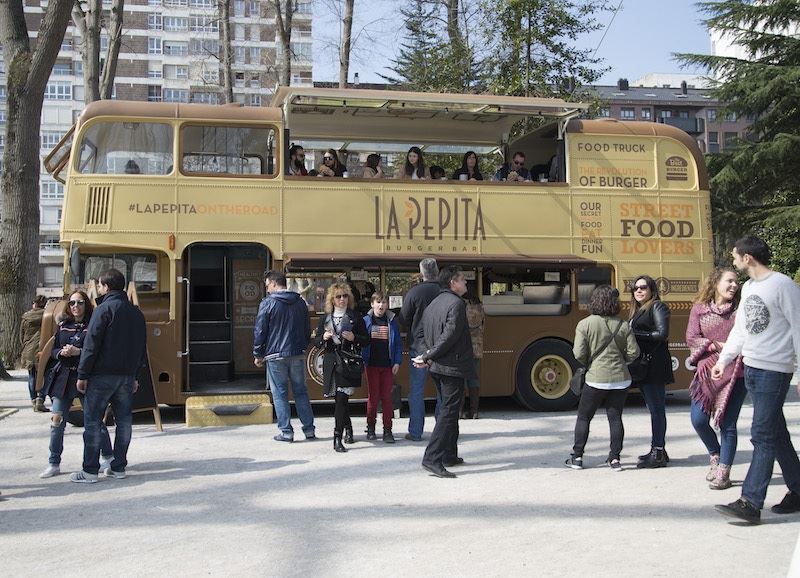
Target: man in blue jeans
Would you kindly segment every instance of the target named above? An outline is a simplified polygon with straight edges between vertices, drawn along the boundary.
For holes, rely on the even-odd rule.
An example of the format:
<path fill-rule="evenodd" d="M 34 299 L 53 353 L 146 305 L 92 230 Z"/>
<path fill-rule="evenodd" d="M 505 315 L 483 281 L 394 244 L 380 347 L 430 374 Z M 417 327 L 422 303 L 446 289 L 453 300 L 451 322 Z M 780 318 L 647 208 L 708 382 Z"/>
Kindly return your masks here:
<path fill-rule="evenodd" d="M 84 452 L 82 470 L 71 474 L 70 481 L 78 483 L 94 483 L 98 481 L 102 420 L 109 402 L 113 407 L 116 423 L 113 451 L 114 459 L 104 473 L 109 478 L 122 479 L 126 477 L 127 453 L 131 440 L 133 395 L 138 389 L 137 374 L 146 364 L 146 326 L 144 317 L 140 310 L 130 302 L 124 290 L 126 283 L 123 275 L 118 269 L 108 269 L 99 276 L 97 305 L 90 319 L 77 371 L 77 390 L 84 394 Z"/>
<path fill-rule="evenodd" d="M 751 428 L 752 460 L 742 487 L 741 498 L 731 504 L 714 506 L 722 515 L 758 524 L 776 459 L 780 466 L 788 492 L 780 503 L 772 507 L 773 513 L 784 514 L 800 512 L 800 461 L 789 436 L 783 412 L 783 407 L 793 373 L 800 358 L 800 287 L 786 276 L 769 268 L 771 258 L 770 249 L 764 241 L 754 236 L 746 236 L 735 243 L 732 253 L 734 266 L 748 275 L 749 280 L 743 285 L 740 304 L 734 326 L 712 371 L 712 379 L 720 379 L 724 370 L 740 353 L 743 357 L 745 369 L 745 385 L 750 394 L 753 406 L 753 420 Z"/>
<path fill-rule="evenodd" d="M 404 298 L 400 316 L 403 324 L 407 330 L 407 338 L 409 349 L 409 390 L 408 394 L 409 414 L 408 432 L 404 438 L 411 441 L 421 441 L 424 429 L 425 408 L 424 397 L 424 387 L 428 372 L 427 365 L 416 368 L 411 360 L 424 351 L 422 340 L 422 317 L 426 307 L 439 295 L 440 286 L 437 280 L 439 272 L 436 260 L 432 258 L 425 258 L 419 262 L 419 269 L 422 276 L 423 282 L 411 288 Z"/>
<path fill-rule="evenodd" d="M 263 368 L 266 362 L 268 378 L 280 433 L 272 438 L 277 441 L 294 442 L 294 433 L 291 423 L 291 410 L 288 398 L 289 383 L 291 383 L 297 413 L 307 440 L 315 439 L 314 420 L 305 380 L 305 352 L 311 335 L 308 306 L 298 293 L 287 290 L 286 275 L 278 271 L 266 271 L 264 278 L 268 296 L 261 301 L 255 323 L 253 354 L 256 367 Z"/>

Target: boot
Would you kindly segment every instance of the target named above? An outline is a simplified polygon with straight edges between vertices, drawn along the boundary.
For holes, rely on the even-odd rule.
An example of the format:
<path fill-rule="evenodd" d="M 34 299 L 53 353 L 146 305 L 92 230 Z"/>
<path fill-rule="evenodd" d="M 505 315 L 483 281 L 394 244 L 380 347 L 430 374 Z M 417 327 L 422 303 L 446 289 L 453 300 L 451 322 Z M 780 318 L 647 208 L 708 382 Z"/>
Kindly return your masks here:
<path fill-rule="evenodd" d="M 645 458 L 637 464 L 637 468 L 642 469 L 648 469 L 666 467 L 667 463 L 664 449 L 658 449 L 654 448 Z"/>
<path fill-rule="evenodd" d="M 709 459 L 710 463 L 710 467 L 709 471 L 706 475 L 706 481 L 712 482 L 716 479 L 717 475 L 717 471 L 720 462 L 720 458 L 718 454 L 712 454 Z"/>
<path fill-rule="evenodd" d="M 480 393 L 478 388 L 470 388 L 469 391 L 470 413 L 472 419 L 478 419 L 478 410 L 480 397 Z"/>
<path fill-rule="evenodd" d="M 33 408 L 33 412 L 41 412 L 45 413 L 50 411 L 44 404 L 44 399 L 38 397 L 34 400 L 32 400 Z"/>
<path fill-rule="evenodd" d="M 344 443 L 351 444 L 355 443 L 352 425 L 348 426 L 345 426 L 344 431 L 344 438 L 343 436 Z"/>
<path fill-rule="evenodd" d="M 652 452 L 654 448 L 651 447 L 650 452 L 642 455 L 638 456 L 638 461 L 642 461 L 648 458 Z M 666 451 L 666 449 L 662 449 L 665 457 L 665 461 L 669 464 L 670 459 Z"/>
<path fill-rule="evenodd" d="M 338 433 L 334 433 L 333 446 L 334 450 L 338 453 L 342 453 L 347 452 L 347 450 L 342 443 L 342 435 Z"/>
<path fill-rule="evenodd" d="M 709 489 L 719 490 L 729 489 L 732 485 L 730 479 L 730 466 L 722 464 L 719 464 L 716 470 L 716 475 L 713 481 L 709 485 Z"/>
<path fill-rule="evenodd" d="M 395 442 L 395 438 L 394 438 L 391 430 L 389 429 L 384 429 L 382 438 L 385 443 L 394 444 Z"/>
<path fill-rule="evenodd" d="M 372 441 L 372 440 L 376 440 L 377 438 L 374 425 L 368 425 L 367 428 L 366 433 L 367 431 L 366 439 Z"/>

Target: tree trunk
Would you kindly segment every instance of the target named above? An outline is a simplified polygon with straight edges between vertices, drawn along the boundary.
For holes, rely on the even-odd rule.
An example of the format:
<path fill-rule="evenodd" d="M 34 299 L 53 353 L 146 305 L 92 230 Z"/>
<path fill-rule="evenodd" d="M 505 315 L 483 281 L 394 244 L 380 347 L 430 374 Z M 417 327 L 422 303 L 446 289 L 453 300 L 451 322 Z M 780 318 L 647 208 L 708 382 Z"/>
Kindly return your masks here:
<path fill-rule="evenodd" d="M 38 271 L 40 143 L 39 139 L 44 91 L 59 51 L 70 16 L 73 0 L 50 0 L 40 26 L 36 48 L 31 50 L 22 2 L 6 0 L 0 3 L 0 36 L 7 73 L 7 101 L 6 136 L 3 171 L 0 181 L 3 193 L 2 238 L 0 242 L 0 308 L 5 312 L 0 318 L 0 351 L 6 364 L 17 361 L 21 350 L 20 337 L 20 317 L 28 308 L 34 296 Z"/>
<path fill-rule="evenodd" d="M 113 92 L 114 83 L 118 61 L 118 57 L 120 49 L 123 24 L 124 0 L 113 0 L 110 12 L 109 43 L 106 54 L 105 63 L 102 69 L 102 76 L 100 82 L 100 94 L 102 99 L 111 99 Z"/>
<path fill-rule="evenodd" d="M 295 8 L 294 4 L 294 0 L 273 0 L 273 4 L 276 14 L 276 21 L 282 49 L 281 57 L 278 63 L 279 72 L 278 79 L 279 85 L 286 86 L 290 86 L 291 74 L 291 44 L 292 20 Z"/>
<path fill-rule="evenodd" d="M 230 0 L 218 0 L 218 6 L 220 21 L 222 41 L 221 53 L 222 83 L 224 102 L 229 103 L 234 102 L 233 90 L 232 69 L 231 25 L 230 24 Z"/>
<path fill-rule="evenodd" d="M 340 47 L 340 63 L 339 88 L 347 88 L 349 72 L 349 67 L 354 6 L 354 0 L 345 0 L 344 5 L 344 12 L 342 22 L 342 35 Z"/>

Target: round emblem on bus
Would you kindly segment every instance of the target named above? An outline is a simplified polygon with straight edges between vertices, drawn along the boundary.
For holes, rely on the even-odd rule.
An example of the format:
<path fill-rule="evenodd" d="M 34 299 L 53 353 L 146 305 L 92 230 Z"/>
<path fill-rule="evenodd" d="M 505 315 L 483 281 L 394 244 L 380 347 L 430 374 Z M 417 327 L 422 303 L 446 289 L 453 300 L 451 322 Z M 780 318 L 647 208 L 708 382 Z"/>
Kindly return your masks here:
<path fill-rule="evenodd" d="M 252 301 L 256 300 L 260 298 L 259 283 L 251 280 L 241 282 L 239 290 L 240 294 L 243 300 L 248 301 Z"/>
<path fill-rule="evenodd" d="M 307 354 L 306 365 L 307 372 L 316 383 L 321 386 L 323 385 L 323 349 L 315 346 L 310 349 Z"/>
<path fill-rule="evenodd" d="M 675 356 L 671 356 L 671 360 L 672 370 L 675 371 L 679 368 L 679 361 Z"/>
<path fill-rule="evenodd" d="M 696 366 L 692 365 L 692 364 L 689 357 L 687 357 L 684 362 L 684 366 L 687 370 L 691 371 L 695 371 L 696 370 Z"/>

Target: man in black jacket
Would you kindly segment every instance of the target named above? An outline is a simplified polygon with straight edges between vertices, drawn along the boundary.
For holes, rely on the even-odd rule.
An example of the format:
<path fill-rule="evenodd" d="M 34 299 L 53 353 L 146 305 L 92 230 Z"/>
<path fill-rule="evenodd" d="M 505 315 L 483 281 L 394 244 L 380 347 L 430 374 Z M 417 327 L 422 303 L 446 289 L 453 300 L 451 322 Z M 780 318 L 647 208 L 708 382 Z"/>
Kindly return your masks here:
<path fill-rule="evenodd" d="M 125 279 L 122 273 L 116 269 L 109 269 L 99 276 L 97 305 L 89 322 L 77 372 L 77 389 L 84 394 L 84 451 L 82 471 L 72 473 L 69 480 L 79 483 L 93 483 L 98 482 L 100 446 L 100 431 L 101 421 L 109 402 L 113 407 L 116 423 L 113 462 L 104 472 L 106 476 L 121 479 L 126 477 L 127 454 L 132 434 L 132 409 L 133 395 L 139 387 L 136 377 L 140 369 L 146 365 L 146 327 L 144 317 L 140 310 L 129 301 L 125 291 Z"/>
<path fill-rule="evenodd" d="M 423 340 L 424 348 L 422 353 L 412 360 L 415 366 L 429 365 L 431 375 L 435 382 L 442 404 L 436 424 L 422 461 L 422 467 L 438 477 L 456 477 L 444 467 L 463 463 L 463 459 L 458 457 L 457 446 L 459 431 L 458 423 L 460 407 L 464 396 L 465 379 L 475 377 L 473 350 L 466 313 L 466 303 L 462 298 L 468 287 L 463 273 L 458 266 L 448 266 L 439 273 L 440 294 L 426 307 L 422 320 Z"/>
<path fill-rule="evenodd" d="M 440 288 L 437 278 L 439 272 L 436 260 L 431 257 L 420 260 L 419 269 L 423 278 L 423 282 L 411 288 L 404 298 L 400 316 L 403 324 L 407 329 L 407 337 L 409 349 L 409 359 L 413 359 L 417 354 L 422 352 L 422 325 L 421 321 L 426 307 L 439 294 Z M 413 441 L 421 441 L 424 428 L 425 409 L 424 396 L 424 387 L 427 374 L 427 364 L 417 367 L 412 363 L 409 372 L 409 390 L 408 394 L 409 414 L 408 432 L 404 438 Z"/>

